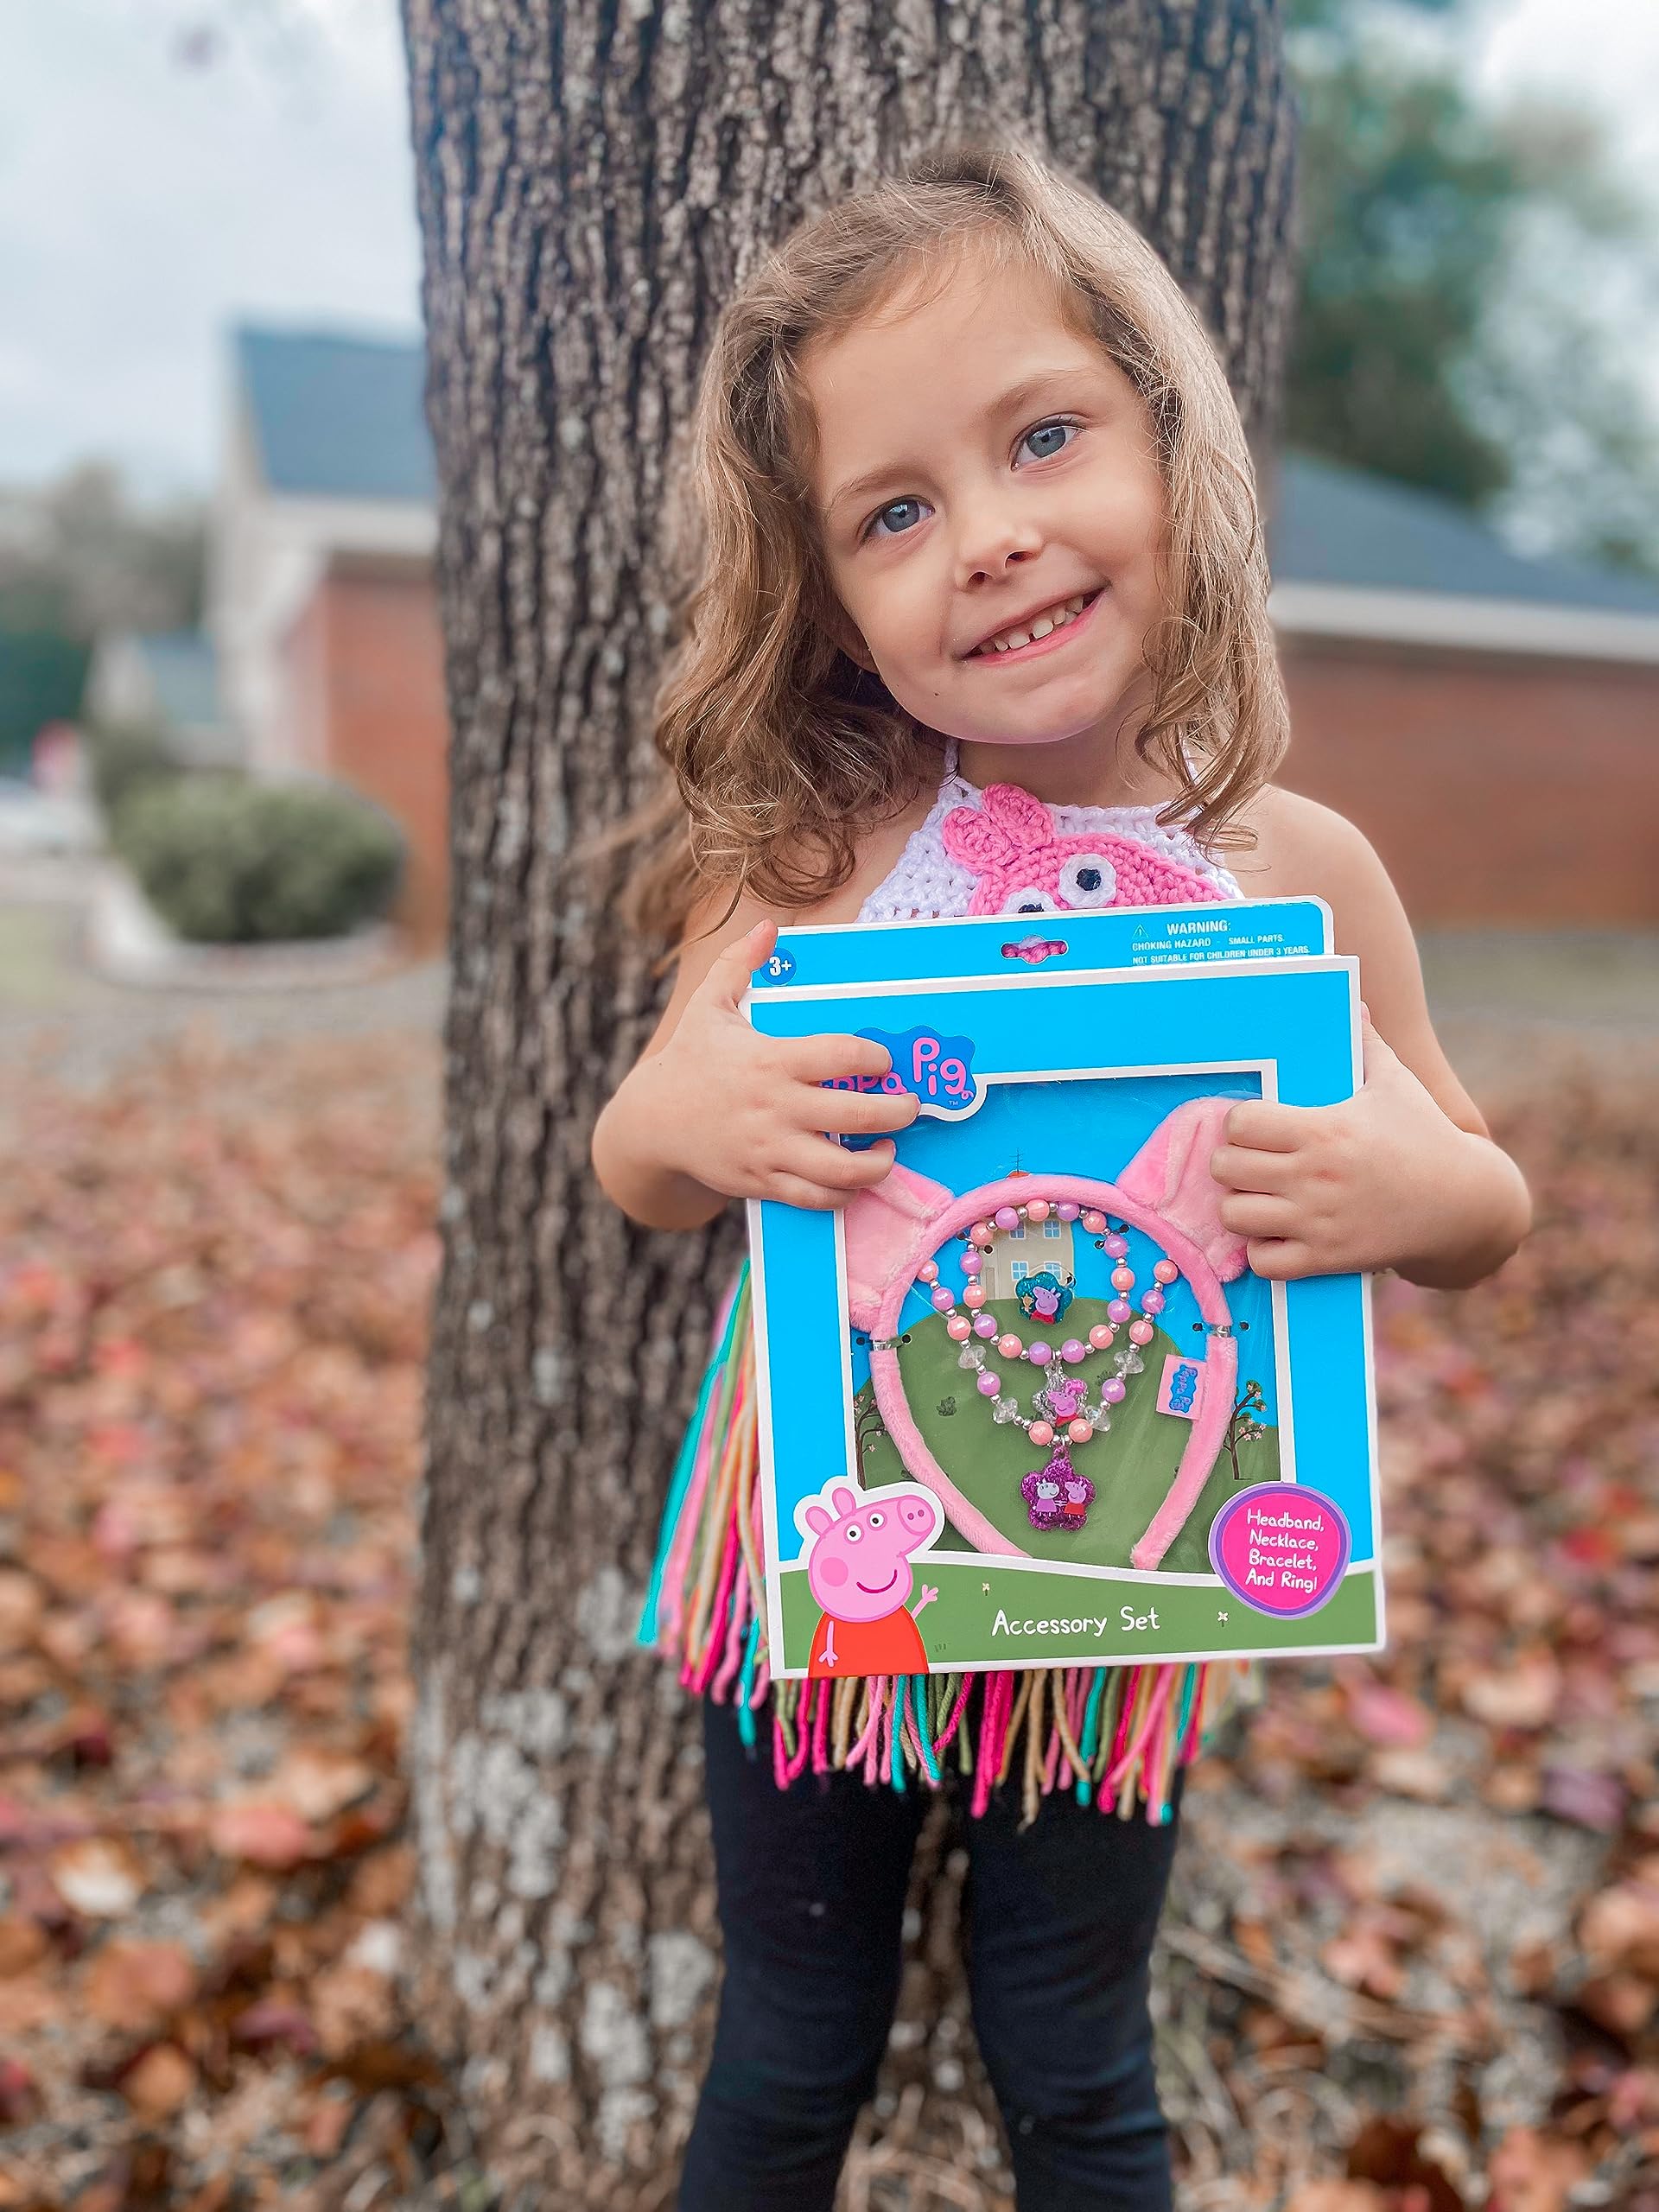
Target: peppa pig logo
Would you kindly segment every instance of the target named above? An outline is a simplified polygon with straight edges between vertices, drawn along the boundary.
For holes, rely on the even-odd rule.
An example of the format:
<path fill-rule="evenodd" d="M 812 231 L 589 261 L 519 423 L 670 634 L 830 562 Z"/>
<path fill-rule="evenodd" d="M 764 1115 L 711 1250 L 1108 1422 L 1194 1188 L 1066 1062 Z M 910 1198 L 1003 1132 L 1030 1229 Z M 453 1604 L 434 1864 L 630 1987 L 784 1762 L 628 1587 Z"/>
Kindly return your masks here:
<path fill-rule="evenodd" d="M 892 1065 L 885 1077 L 852 1076 L 826 1079 L 823 1087 L 862 1091 L 910 1092 L 918 1098 L 921 1113 L 946 1120 L 962 1117 L 977 1107 L 982 1094 L 973 1071 L 973 1041 L 965 1036 L 948 1036 L 924 1025 L 897 1034 L 869 1027 L 855 1033 L 881 1045 L 888 1052 Z M 843 1135 L 842 1141 L 849 1149 L 864 1149 L 877 1140 L 869 1135 Z"/>
<path fill-rule="evenodd" d="M 931 1491 L 911 1483 L 861 1491 L 838 1478 L 796 1508 L 796 1523 L 808 1541 L 806 1564 L 809 1588 L 821 1610 L 810 1645 L 809 1678 L 925 1672 L 929 1663 L 917 1618 L 939 1593 L 924 1582 L 915 1605 L 909 1603 L 915 1581 L 910 1559 L 932 1544 L 944 1526 L 944 1507 Z"/>

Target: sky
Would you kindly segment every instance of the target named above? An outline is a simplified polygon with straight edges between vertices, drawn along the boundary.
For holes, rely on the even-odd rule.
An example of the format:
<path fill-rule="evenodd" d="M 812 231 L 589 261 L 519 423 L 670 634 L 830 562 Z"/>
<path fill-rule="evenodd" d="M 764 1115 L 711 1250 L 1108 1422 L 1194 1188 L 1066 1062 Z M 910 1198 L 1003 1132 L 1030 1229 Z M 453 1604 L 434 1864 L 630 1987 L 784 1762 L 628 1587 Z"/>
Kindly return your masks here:
<path fill-rule="evenodd" d="M 115 460 L 145 498 L 207 489 L 223 429 L 227 330 L 238 319 L 410 334 L 417 329 L 419 257 L 396 0 L 0 0 L 0 484 L 40 481 L 89 456 Z M 1471 47 L 1478 81 L 1497 93 L 1527 88 L 1580 99 L 1604 116 L 1613 162 L 1659 210 L 1659 0 L 1486 0 Z"/>

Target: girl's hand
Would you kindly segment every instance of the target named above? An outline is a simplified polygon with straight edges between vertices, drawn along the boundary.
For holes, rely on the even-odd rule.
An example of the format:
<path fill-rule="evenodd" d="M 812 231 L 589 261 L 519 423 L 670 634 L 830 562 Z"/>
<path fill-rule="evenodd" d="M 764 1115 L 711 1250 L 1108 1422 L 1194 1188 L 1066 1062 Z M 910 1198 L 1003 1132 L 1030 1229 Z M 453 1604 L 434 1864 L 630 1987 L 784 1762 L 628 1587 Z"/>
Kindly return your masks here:
<path fill-rule="evenodd" d="M 859 1191 L 883 1180 L 893 1160 L 891 1142 L 849 1152 L 823 1134 L 891 1132 L 910 1125 L 920 1106 L 913 1094 L 823 1089 L 825 1080 L 854 1074 L 880 1077 L 891 1070 L 891 1056 L 881 1046 L 854 1035 L 826 1034 L 785 1041 L 760 1035 L 743 1017 L 739 1001 L 776 942 L 777 925 L 767 919 L 721 952 L 685 1005 L 677 1026 L 653 1064 L 653 1087 L 660 1114 L 659 1150 L 664 1164 L 726 1197 L 772 1198 L 811 1210 L 840 1209 Z"/>
<path fill-rule="evenodd" d="M 1281 1280 L 1393 1267 L 1421 1281 L 1452 1285 L 1477 1279 L 1502 1261 L 1519 1236 L 1506 1233 L 1519 1181 L 1512 1165 L 1491 1141 L 1459 1128 L 1376 1033 L 1362 1005 L 1363 1082 L 1352 1099 L 1317 1109 L 1250 1101 L 1232 1108 L 1224 1126 L 1226 1141 L 1211 1155 L 1211 1173 L 1226 1192 L 1218 1209 L 1223 1225 L 1246 1237 L 1249 1264 L 1260 1277 Z"/>

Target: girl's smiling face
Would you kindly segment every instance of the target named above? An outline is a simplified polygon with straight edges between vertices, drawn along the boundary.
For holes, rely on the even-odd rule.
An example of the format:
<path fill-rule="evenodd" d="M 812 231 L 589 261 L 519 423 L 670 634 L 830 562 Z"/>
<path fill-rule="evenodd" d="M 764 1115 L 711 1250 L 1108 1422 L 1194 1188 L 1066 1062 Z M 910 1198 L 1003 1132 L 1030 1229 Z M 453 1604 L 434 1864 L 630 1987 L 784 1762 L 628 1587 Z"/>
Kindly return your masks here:
<path fill-rule="evenodd" d="M 1027 264 L 993 269 L 969 252 L 931 302 L 901 295 L 874 319 L 806 348 L 800 370 L 818 435 L 812 483 L 829 575 L 845 619 L 838 640 L 924 725 L 969 742 L 1014 747 L 1056 746 L 1081 762 L 1137 724 L 1149 697 L 1143 644 L 1164 608 L 1156 569 L 1168 512 L 1149 415 L 1138 392 L 1103 349 L 1063 321 L 1048 280 Z M 1082 616 L 1017 651 L 998 653 L 985 639 L 1085 596 Z"/>

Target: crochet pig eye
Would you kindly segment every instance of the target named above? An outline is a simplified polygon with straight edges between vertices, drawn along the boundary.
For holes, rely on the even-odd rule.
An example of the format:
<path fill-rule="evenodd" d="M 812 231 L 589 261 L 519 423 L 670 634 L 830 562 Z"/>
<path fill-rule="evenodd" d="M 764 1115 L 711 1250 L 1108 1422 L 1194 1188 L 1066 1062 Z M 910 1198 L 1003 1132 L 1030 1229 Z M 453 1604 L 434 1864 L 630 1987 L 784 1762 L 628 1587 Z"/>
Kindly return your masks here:
<path fill-rule="evenodd" d="M 1060 909 L 1052 894 L 1035 887 L 1027 887 L 1012 893 L 1005 900 L 1001 912 L 1010 915 L 1058 912 Z"/>
<path fill-rule="evenodd" d="M 1116 870 L 1104 856 L 1085 853 L 1068 858 L 1061 870 L 1058 886 L 1060 897 L 1075 907 L 1084 908 L 1109 906 L 1116 891 Z"/>

